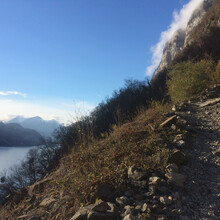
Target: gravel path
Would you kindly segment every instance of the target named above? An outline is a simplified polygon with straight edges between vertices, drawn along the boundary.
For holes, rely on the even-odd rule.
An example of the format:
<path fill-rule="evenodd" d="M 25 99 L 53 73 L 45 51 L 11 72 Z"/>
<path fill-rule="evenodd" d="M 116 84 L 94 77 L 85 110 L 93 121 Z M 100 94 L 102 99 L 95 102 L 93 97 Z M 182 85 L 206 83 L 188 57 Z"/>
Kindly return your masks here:
<path fill-rule="evenodd" d="M 203 102 L 192 103 L 187 106 L 187 110 L 179 114 L 190 123 L 191 134 L 188 141 L 188 145 L 184 152 L 185 152 L 189 160 L 189 164 L 181 169 L 181 173 L 187 176 L 187 181 L 185 189 L 182 193 L 182 211 L 193 219 L 220 219 L 220 99 L 216 98 Z"/>

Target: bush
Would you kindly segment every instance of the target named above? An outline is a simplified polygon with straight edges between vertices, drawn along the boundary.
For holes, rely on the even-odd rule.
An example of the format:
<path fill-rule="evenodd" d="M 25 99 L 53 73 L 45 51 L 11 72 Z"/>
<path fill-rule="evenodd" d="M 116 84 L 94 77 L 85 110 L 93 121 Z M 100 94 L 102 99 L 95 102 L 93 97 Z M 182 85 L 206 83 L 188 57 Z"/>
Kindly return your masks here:
<path fill-rule="evenodd" d="M 168 77 L 167 82 L 168 92 L 170 96 L 172 101 L 175 103 L 183 101 L 193 97 L 199 94 L 205 89 L 206 89 L 211 82 L 212 81 L 211 76 L 214 71 L 214 66 L 213 62 L 203 60 L 194 64 L 192 61 L 183 62 L 175 65 L 171 67 L 171 68 L 168 72 Z"/>
<path fill-rule="evenodd" d="M 99 104 L 91 114 L 90 116 L 93 126 L 93 131 L 94 137 L 100 137 L 101 133 L 108 132 L 111 127 L 115 124 L 120 125 L 127 121 L 131 119 L 136 115 L 137 109 L 143 106 L 145 107 L 149 106 L 147 101 L 151 100 L 151 91 L 149 85 L 144 81 L 130 80 L 126 80 L 124 87 L 119 90 L 114 92 L 112 97 L 107 99 L 106 101 Z"/>
<path fill-rule="evenodd" d="M 212 77 L 213 82 L 217 84 L 219 84 L 220 82 L 220 60 L 219 60 L 217 65 L 216 68 L 215 72 L 213 72 Z"/>

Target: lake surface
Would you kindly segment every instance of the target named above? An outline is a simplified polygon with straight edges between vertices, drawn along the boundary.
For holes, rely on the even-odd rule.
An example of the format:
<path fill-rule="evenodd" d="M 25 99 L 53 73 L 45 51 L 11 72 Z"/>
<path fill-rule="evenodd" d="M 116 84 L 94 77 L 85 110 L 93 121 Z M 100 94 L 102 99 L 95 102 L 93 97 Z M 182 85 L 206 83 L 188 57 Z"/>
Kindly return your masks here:
<path fill-rule="evenodd" d="M 0 173 L 4 170 L 9 168 L 9 167 L 13 165 L 18 164 L 25 158 L 25 156 L 30 149 L 34 148 L 34 146 L 29 146 L 31 147 L 0 147 Z"/>

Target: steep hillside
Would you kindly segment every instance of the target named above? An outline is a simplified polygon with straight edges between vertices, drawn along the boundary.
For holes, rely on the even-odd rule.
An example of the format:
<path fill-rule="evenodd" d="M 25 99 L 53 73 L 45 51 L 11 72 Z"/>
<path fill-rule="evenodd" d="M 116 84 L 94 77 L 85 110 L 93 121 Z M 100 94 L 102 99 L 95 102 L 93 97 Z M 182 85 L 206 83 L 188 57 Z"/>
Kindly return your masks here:
<path fill-rule="evenodd" d="M 159 67 L 158 67 L 153 76 L 153 78 L 157 77 L 158 73 L 162 72 L 163 70 L 169 66 L 174 58 L 181 50 L 187 46 L 191 45 L 194 40 L 192 37 L 192 32 L 196 26 L 200 24 L 206 13 L 210 8 L 215 0 L 210 0 L 208 1 L 204 1 L 201 5 L 192 15 L 186 27 L 177 31 L 170 40 L 166 43 L 161 60 Z"/>
<path fill-rule="evenodd" d="M 189 22 L 186 30 L 179 30 L 174 37 L 166 46 L 164 59 L 165 67 L 160 70 L 149 84 L 145 82 L 129 82 L 126 87 L 114 93 L 113 97 L 100 104 L 89 116 L 83 118 L 67 127 L 61 127 L 57 134 L 59 149 L 54 150 L 52 144 L 40 157 L 36 152 L 30 157 L 26 171 L 31 177 L 41 170 L 42 165 L 39 159 L 36 164 L 34 159 L 50 158 L 53 167 L 42 174 L 43 178 L 30 186 L 8 189 L 7 175 L 1 178 L 0 190 L 11 193 L 2 199 L 4 203 L 0 208 L 0 219 L 9 220 L 17 219 L 32 220 L 54 219 L 67 220 L 135 220 L 139 219 L 162 220 L 220 219 L 219 186 L 220 117 L 220 86 L 216 83 L 219 79 L 220 74 L 219 49 L 219 20 L 220 0 L 207 1 L 195 12 Z M 15 175 L 15 179 L 22 182 L 22 175 Z M 51 157 L 51 153 L 55 152 L 56 157 Z M 161 102 L 155 101 L 160 98 Z M 51 165 L 47 162 L 46 167 Z"/>
<path fill-rule="evenodd" d="M 141 113 L 134 121 L 127 123 L 120 127 L 115 127 L 113 132 L 99 140 L 92 143 L 85 149 L 74 150 L 67 156 L 63 157 L 58 169 L 50 174 L 44 179 L 10 197 L 8 202 L 1 209 L 0 219 L 64 219 L 68 220 L 85 219 L 101 219 L 105 220 L 112 219 L 184 219 L 216 219 L 220 218 L 218 193 L 219 165 L 219 132 L 220 126 L 219 121 L 220 105 L 220 86 L 206 91 L 196 100 L 172 107 L 168 105 L 162 106 L 155 103 L 150 109 Z M 85 206 L 76 212 L 80 206 Z"/>
<path fill-rule="evenodd" d="M 220 34 L 220 0 L 214 0 L 212 1 L 204 1 L 204 2 L 201 8 L 194 12 L 193 16 L 188 23 L 187 28 L 182 30 L 177 31 L 171 40 L 167 42 L 166 46 L 165 46 L 161 62 L 158 68 L 155 72 L 151 81 L 152 88 L 154 93 L 157 97 L 162 98 L 166 90 L 167 68 L 177 63 L 189 60 L 198 61 L 202 59 L 207 59 L 212 60 L 216 63 L 220 58 L 220 48 L 219 44 Z"/>

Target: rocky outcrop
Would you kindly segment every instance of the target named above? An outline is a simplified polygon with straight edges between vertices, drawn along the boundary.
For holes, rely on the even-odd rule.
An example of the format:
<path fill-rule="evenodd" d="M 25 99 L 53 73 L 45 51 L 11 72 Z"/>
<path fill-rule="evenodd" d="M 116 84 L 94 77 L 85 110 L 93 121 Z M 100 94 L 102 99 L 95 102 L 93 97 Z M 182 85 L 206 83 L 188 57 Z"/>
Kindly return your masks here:
<path fill-rule="evenodd" d="M 163 53 L 161 60 L 161 61 L 158 67 L 155 71 L 153 77 L 154 80 L 161 71 L 168 67 L 171 62 L 178 53 L 180 51 L 186 46 L 191 44 L 192 42 L 191 33 L 194 28 L 200 23 L 205 14 L 211 6 L 214 1 L 215 0 L 204 0 L 204 1 L 199 8 L 195 10 L 190 19 L 186 27 L 182 29 L 176 31 L 173 36 L 166 44 L 164 48 Z"/>
<path fill-rule="evenodd" d="M 164 48 L 163 53 L 160 64 L 156 70 L 153 77 L 155 77 L 158 73 L 162 71 L 166 68 L 167 68 L 170 63 L 180 50 L 184 47 L 186 35 L 186 31 L 185 29 L 181 29 L 176 32 L 175 33 L 171 39 L 167 42 Z"/>

